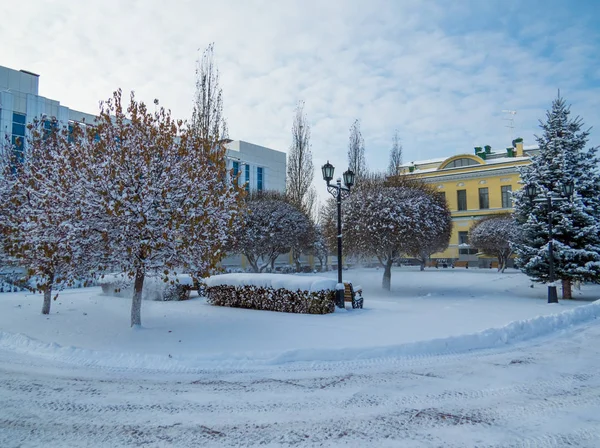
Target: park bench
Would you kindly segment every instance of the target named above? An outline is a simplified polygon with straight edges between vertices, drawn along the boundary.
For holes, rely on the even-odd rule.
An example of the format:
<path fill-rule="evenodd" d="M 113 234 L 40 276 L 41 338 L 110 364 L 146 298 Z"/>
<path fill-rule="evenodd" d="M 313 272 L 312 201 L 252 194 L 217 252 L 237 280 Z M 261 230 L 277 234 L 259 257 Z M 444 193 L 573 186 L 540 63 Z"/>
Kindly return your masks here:
<path fill-rule="evenodd" d="M 344 302 L 351 302 L 354 309 L 359 308 L 363 309 L 363 302 L 364 300 L 362 296 L 362 287 L 359 286 L 353 287 L 352 283 L 344 282 Z"/>
<path fill-rule="evenodd" d="M 468 268 L 468 261 L 456 261 L 453 263 L 453 267 L 461 267 Z"/>

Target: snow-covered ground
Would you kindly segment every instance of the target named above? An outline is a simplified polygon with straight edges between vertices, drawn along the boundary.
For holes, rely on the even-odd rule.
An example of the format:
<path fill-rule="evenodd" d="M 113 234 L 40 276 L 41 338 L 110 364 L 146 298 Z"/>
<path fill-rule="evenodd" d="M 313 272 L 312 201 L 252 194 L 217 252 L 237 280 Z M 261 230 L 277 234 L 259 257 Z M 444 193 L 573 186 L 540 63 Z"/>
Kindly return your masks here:
<path fill-rule="evenodd" d="M 249 445 L 366 446 L 600 446 L 600 335 L 600 287 L 586 285 L 573 293 L 576 300 L 547 305 L 545 286 L 531 287 L 526 277 L 515 271 L 429 269 L 424 272 L 405 267 L 394 269 L 391 293 L 381 292 L 381 270 L 367 269 L 344 271 L 344 279 L 363 286 L 365 302 L 364 310 L 339 310 L 329 315 L 302 315 L 213 307 L 200 297 L 184 302 L 143 302 L 141 330 L 129 329 L 129 299 L 104 296 L 99 288 L 64 291 L 52 305 L 51 316 L 40 315 L 41 296 L 24 293 L 0 293 L 0 446 L 245 446 Z"/>

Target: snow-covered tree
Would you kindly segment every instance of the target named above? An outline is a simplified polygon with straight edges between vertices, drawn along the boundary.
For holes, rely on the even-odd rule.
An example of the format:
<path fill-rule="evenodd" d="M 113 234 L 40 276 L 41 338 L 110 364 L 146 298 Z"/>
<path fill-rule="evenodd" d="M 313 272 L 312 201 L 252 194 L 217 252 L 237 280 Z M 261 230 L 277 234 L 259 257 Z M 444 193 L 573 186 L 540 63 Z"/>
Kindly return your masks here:
<path fill-rule="evenodd" d="M 278 256 L 289 252 L 295 248 L 307 248 L 312 234 L 312 224 L 307 215 L 290 203 L 284 195 L 276 192 L 253 192 L 246 199 L 248 211 L 243 222 L 235 229 L 233 243 L 230 249 L 235 252 L 244 254 L 255 272 L 261 272 L 272 264 Z"/>
<path fill-rule="evenodd" d="M 16 154 L 9 145 L 2 145 L 2 171 L 0 175 L 0 193 L 2 204 L 0 215 L 0 232 L 2 236 L 3 252 L 12 262 L 26 268 L 29 275 L 33 277 L 35 289 L 43 293 L 42 314 L 50 314 L 52 290 L 59 283 L 63 285 L 73 280 L 76 274 L 84 275 L 89 267 L 84 247 L 79 241 L 86 236 L 75 223 L 81 216 L 76 200 L 81 194 L 80 186 L 69 174 L 69 168 L 72 164 L 76 127 L 70 135 L 67 129 L 61 128 L 57 120 L 43 118 L 28 126 L 28 137 L 24 154 Z"/>
<path fill-rule="evenodd" d="M 365 180 L 343 203 L 343 232 L 344 249 L 347 253 L 361 257 L 376 257 L 384 268 L 382 287 L 389 290 L 391 286 L 391 268 L 394 262 L 412 250 L 416 241 L 425 241 L 439 234 L 447 234 L 449 212 L 446 203 L 437 198 L 424 187 L 407 183 L 395 184 L 381 180 Z"/>
<path fill-rule="evenodd" d="M 519 230 L 511 214 L 500 214 L 498 215 L 491 215 L 475 222 L 470 229 L 469 234 L 470 244 L 481 252 L 497 257 L 498 261 L 498 271 L 503 272 L 506 268 L 507 262 L 513 252 L 511 244 L 519 242 L 518 233 Z"/>
<path fill-rule="evenodd" d="M 310 127 L 304 113 L 304 102 L 299 102 L 296 108 L 294 119 L 292 126 L 292 143 L 288 154 L 287 163 L 287 180 L 286 193 L 291 203 L 308 214 L 312 215 L 316 193 L 312 185 L 314 174 L 314 168 L 310 143 Z"/>
<path fill-rule="evenodd" d="M 319 260 L 320 266 L 320 270 L 324 271 L 327 265 L 327 261 L 329 253 L 329 247 L 327 243 L 326 238 L 320 225 L 318 223 L 314 228 L 314 239 L 312 247 L 312 253 L 315 258 Z"/>
<path fill-rule="evenodd" d="M 392 142 L 392 147 L 390 151 L 388 170 L 387 174 L 390 176 L 398 175 L 399 168 L 402 164 L 402 154 L 403 150 L 402 145 L 400 142 L 398 131 L 396 130 L 393 137 Z"/>
<path fill-rule="evenodd" d="M 228 133 L 226 121 L 223 112 L 223 94 L 219 82 L 219 72 L 214 60 L 214 43 L 211 43 L 204 51 L 201 58 L 196 63 L 196 87 L 191 127 L 199 139 L 207 144 L 212 144 L 212 142 L 219 142 L 228 137 Z"/>
<path fill-rule="evenodd" d="M 225 254 L 224 247 L 228 241 L 233 223 L 240 213 L 242 191 L 227 180 L 226 169 L 225 148 L 217 141 L 207 144 L 207 138 L 214 139 L 212 131 L 208 136 L 171 118 L 171 114 L 162 107 L 151 114 L 143 102 L 137 102 L 132 92 L 129 106 L 123 108 L 120 89 L 107 101 L 102 103 L 97 125 L 88 135 L 86 144 L 80 146 L 77 169 L 85 192 L 82 200 L 86 205 L 84 217 L 95 231 L 101 233 L 104 244 L 97 246 L 89 255 L 97 260 L 102 260 L 108 267 L 122 271 L 134 279 L 131 315 L 131 325 L 141 325 L 141 311 L 142 289 L 146 275 L 153 273 L 167 276 L 174 272 L 187 272 L 197 277 L 207 276 Z"/>
<path fill-rule="evenodd" d="M 360 122 L 357 118 L 350 128 L 350 132 L 348 150 L 348 157 L 349 169 L 354 172 L 357 180 L 360 179 L 367 174 L 367 170 L 365 156 L 365 146 L 364 139 L 360 130 Z"/>
<path fill-rule="evenodd" d="M 551 213 L 553 233 L 553 256 L 556 278 L 562 281 L 563 298 L 571 298 L 571 281 L 600 282 L 600 177 L 598 171 L 599 162 L 596 148 L 585 149 L 590 131 L 582 130 L 583 123 L 579 117 L 573 119 L 563 98 L 559 97 L 553 101 L 551 110 L 547 112 L 546 121 L 539 124 L 544 133 L 536 137 L 541 152 L 532 158 L 532 164 L 522 168 L 520 173 L 524 184 L 537 187 L 539 198 L 564 198 L 562 187 L 570 183 L 574 184 L 574 194 L 567 200 L 560 201 L 552 200 L 551 212 L 546 201 L 530 201 L 523 188 L 515 193 L 515 215 L 522 240 L 514 246 L 518 267 L 535 281 L 546 283 L 549 281 L 548 246 L 549 241 L 548 214 Z"/>
<path fill-rule="evenodd" d="M 433 253 L 443 252 L 448 247 L 452 231 L 453 224 L 450 210 L 445 199 L 441 196 L 436 194 L 431 189 L 424 185 L 415 184 L 412 188 L 422 189 L 427 194 L 426 199 L 435 205 L 436 215 L 427 217 L 433 225 L 422 228 L 418 237 L 412 239 L 407 243 L 406 254 L 417 259 L 420 263 L 420 271 L 424 270 L 427 262 Z"/>
<path fill-rule="evenodd" d="M 336 199 L 329 196 L 321 206 L 319 212 L 319 224 L 329 253 L 335 252 L 337 249 L 337 204 Z"/>

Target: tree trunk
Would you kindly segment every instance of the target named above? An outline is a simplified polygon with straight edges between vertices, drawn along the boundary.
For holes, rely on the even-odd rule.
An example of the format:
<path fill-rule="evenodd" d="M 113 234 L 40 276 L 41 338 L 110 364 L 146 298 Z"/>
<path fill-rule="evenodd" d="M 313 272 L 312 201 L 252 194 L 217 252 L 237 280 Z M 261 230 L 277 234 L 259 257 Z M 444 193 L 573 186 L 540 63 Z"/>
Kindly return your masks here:
<path fill-rule="evenodd" d="M 258 265 L 258 258 L 257 261 L 257 268 L 256 272 L 261 273 L 268 267 L 271 266 L 272 271 L 274 271 L 274 263 L 277 256 L 275 256 L 275 258 L 271 257 L 266 260 L 266 263 L 263 257 L 263 260 L 262 258 L 263 264 L 259 266 Z"/>
<path fill-rule="evenodd" d="M 132 301 L 131 314 L 131 327 L 136 326 L 141 326 L 141 314 L 142 292 L 145 275 L 143 271 L 139 267 L 136 273 L 134 283 L 134 289 Z"/>
<path fill-rule="evenodd" d="M 418 260 L 420 261 L 420 271 L 424 271 L 426 266 L 426 259 L 422 259 Z"/>
<path fill-rule="evenodd" d="M 568 299 L 572 299 L 572 287 L 571 280 L 569 279 L 562 279 L 562 298 L 563 300 Z"/>
<path fill-rule="evenodd" d="M 54 275 L 52 272 L 49 276 L 46 284 L 43 291 L 44 293 L 42 312 L 42 314 L 46 315 L 50 314 L 52 289 L 53 285 Z"/>
<path fill-rule="evenodd" d="M 253 271 L 253 272 L 257 273 L 259 272 L 258 265 L 258 259 L 256 259 L 252 256 L 250 256 L 246 255 L 246 257 Z"/>
<path fill-rule="evenodd" d="M 393 259 L 388 259 L 385 264 L 384 267 L 384 272 L 383 276 L 382 285 L 383 289 L 390 290 L 391 290 L 391 268 L 393 263 Z"/>
<path fill-rule="evenodd" d="M 498 258 L 498 271 L 502 273 L 503 273 L 506 268 L 506 259 L 504 256 L 500 255 Z"/>
<path fill-rule="evenodd" d="M 293 249 L 292 254 L 296 267 L 296 272 L 300 272 L 302 268 L 300 261 L 301 252 L 295 249 Z"/>

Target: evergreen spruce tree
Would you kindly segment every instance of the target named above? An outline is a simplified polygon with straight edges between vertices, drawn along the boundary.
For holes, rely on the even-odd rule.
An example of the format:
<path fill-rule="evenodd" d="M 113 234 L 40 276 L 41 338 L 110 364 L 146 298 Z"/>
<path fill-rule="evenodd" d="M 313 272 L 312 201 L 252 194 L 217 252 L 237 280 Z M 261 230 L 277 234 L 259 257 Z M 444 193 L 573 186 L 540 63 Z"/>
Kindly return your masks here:
<path fill-rule="evenodd" d="M 600 283 L 600 178 L 597 148 L 585 149 L 590 131 L 582 131 L 583 121 L 578 117 L 570 118 L 570 109 L 559 95 L 548 112 L 546 122 L 539 122 L 544 134 L 536 137 L 541 152 L 532 158 L 532 163 L 521 169 L 521 176 L 524 184 L 537 186 L 539 197 L 543 198 L 549 195 L 554 198 L 564 197 L 562 187 L 571 182 L 574 186 L 573 195 L 568 200 L 552 202 L 553 259 L 556 279 L 562 281 L 563 299 L 571 297 L 571 283 L 575 281 Z M 514 244 L 518 267 L 535 281 L 545 283 L 549 282 L 548 227 L 548 205 L 546 201 L 535 202 L 530 200 L 523 189 L 514 194 L 515 202 L 515 216 L 522 240 Z"/>

